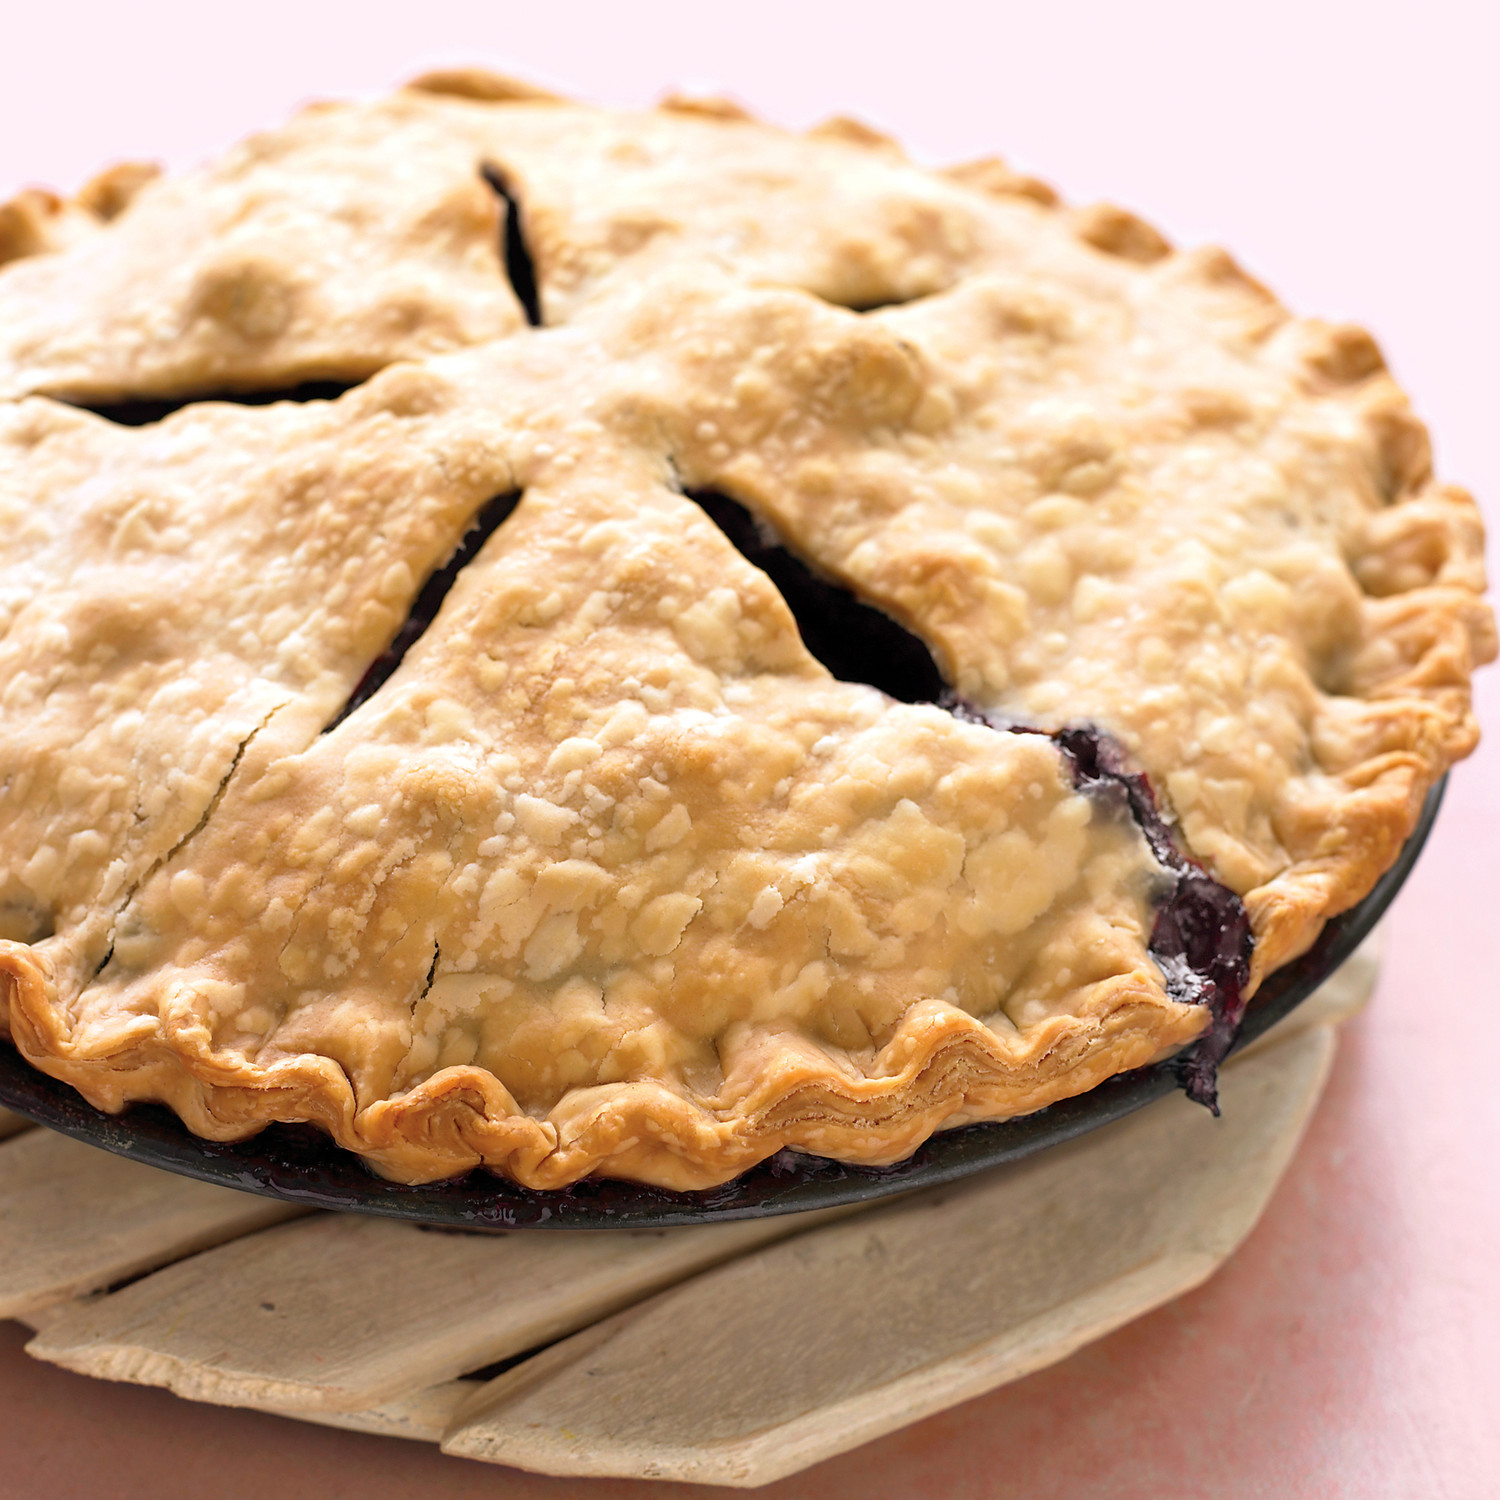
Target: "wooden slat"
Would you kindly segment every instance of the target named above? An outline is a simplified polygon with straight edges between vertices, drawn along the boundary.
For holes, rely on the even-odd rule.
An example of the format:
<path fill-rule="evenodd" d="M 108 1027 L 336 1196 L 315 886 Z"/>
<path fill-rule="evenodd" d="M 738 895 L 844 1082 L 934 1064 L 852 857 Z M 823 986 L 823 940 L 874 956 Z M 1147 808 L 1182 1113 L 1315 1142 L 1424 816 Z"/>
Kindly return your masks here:
<path fill-rule="evenodd" d="M 34 1128 L 31 1121 L 20 1115 L 0 1107 L 0 1140 L 5 1140 L 28 1129 Z"/>
<path fill-rule="evenodd" d="M 1041 1367 L 1206 1279 L 1251 1229 L 1289 1159 L 1326 1075 L 1334 1044 L 1331 1030 L 1319 1027 L 1226 1068 L 1221 1081 L 1224 1115 L 1217 1120 L 1179 1096 L 1030 1161 L 837 1223 L 732 1262 L 574 1335 L 496 1378 L 464 1406 L 442 1445 L 447 1452 L 554 1474 L 645 1477 L 739 1486 L 764 1484 Z"/>
<path fill-rule="evenodd" d="M 32 1319 L 42 1309 L 303 1212 L 286 1204 L 200 1183 L 123 1159 L 47 1130 L 35 1129 L 0 1144 L 0 1318 Z"/>
<path fill-rule="evenodd" d="M 268 1405 L 257 1408 L 273 1414 L 354 1431 L 434 1443 L 438 1443 L 459 1409 L 474 1393 L 477 1383 L 467 1380 L 455 1380 L 422 1389 L 383 1405 L 360 1412 L 343 1412 L 323 1410 L 289 1410 Z"/>
<path fill-rule="evenodd" d="M 392 1221 L 352 1215 L 323 1214 L 222 1246 L 50 1320 L 28 1349 L 36 1356 L 92 1376 L 164 1386 L 190 1399 L 302 1412 L 359 1411 L 384 1404 L 564 1335 L 700 1269 L 792 1233 L 826 1217 L 802 1215 L 656 1232 L 529 1232 L 495 1236 L 436 1233 Z"/>

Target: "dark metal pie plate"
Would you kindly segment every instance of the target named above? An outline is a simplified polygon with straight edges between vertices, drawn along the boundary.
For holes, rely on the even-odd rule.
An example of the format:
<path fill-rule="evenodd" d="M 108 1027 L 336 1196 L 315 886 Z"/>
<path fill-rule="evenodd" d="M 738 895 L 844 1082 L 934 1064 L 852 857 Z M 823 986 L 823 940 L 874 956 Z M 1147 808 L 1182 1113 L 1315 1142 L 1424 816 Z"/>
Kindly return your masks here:
<path fill-rule="evenodd" d="M 531 1192 L 481 1171 L 422 1187 L 384 1182 L 313 1127 L 277 1125 L 243 1142 L 224 1144 L 198 1139 L 163 1107 L 139 1104 L 116 1116 L 94 1109 L 69 1087 L 31 1068 L 10 1045 L 0 1044 L 0 1103 L 48 1127 L 126 1157 L 211 1183 L 327 1209 L 372 1213 L 448 1229 L 503 1230 L 518 1228 L 656 1228 L 828 1208 L 944 1183 L 1022 1157 L 1095 1129 L 1171 1092 L 1178 1084 L 1170 1061 L 1120 1075 L 1088 1092 L 1013 1121 L 964 1127 L 937 1134 L 905 1162 L 885 1168 L 864 1168 L 784 1151 L 720 1188 L 684 1193 L 612 1180 L 587 1180 L 558 1193 Z M 1268 979 L 1246 1011 L 1236 1048 L 1258 1037 L 1312 994 L 1374 928 L 1415 863 L 1436 815 L 1444 785 L 1440 782 L 1428 797 L 1416 828 L 1397 860 L 1362 902 L 1327 925 L 1313 949 Z"/>

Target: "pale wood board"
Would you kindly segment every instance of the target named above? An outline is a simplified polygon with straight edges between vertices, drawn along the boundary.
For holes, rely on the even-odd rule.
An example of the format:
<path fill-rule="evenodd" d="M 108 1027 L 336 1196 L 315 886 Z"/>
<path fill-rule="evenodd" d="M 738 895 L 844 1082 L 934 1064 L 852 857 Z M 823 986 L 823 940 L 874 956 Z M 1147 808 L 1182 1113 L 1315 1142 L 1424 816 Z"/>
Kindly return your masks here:
<path fill-rule="evenodd" d="M 562 1336 L 719 1261 L 809 1227 L 809 1216 L 787 1216 L 656 1232 L 551 1231 L 480 1236 L 434 1232 L 394 1221 L 351 1215 L 321 1214 L 223 1245 L 51 1319 L 29 1348 L 37 1357 L 100 1378 L 163 1386 L 193 1400 L 297 1412 L 356 1411 L 378 1406 Z"/>
<path fill-rule="evenodd" d="M 210 1246 L 305 1212 L 291 1205 L 193 1181 L 111 1155 L 48 1130 L 24 1131 L 0 1144 L 0 1318 L 32 1319 L 52 1304 L 90 1292 Z"/>
<path fill-rule="evenodd" d="M 307 1409 L 292 1411 L 269 1404 L 253 1407 L 269 1413 L 342 1429 L 438 1444 L 459 1410 L 482 1382 L 462 1379 L 427 1387 L 377 1407 L 358 1412 Z"/>
<path fill-rule="evenodd" d="M 731 1262 L 574 1335 L 490 1382 L 462 1408 L 441 1445 L 445 1452 L 557 1475 L 655 1478 L 744 1487 L 760 1486 L 1048 1364 L 1206 1279 L 1250 1231 L 1287 1163 L 1322 1087 L 1334 1049 L 1332 1030 L 1317 1027 L 1226 1069 L 1220 1081 L 1225 1116 L 1217 1120 L 1179 1095 L 1013 1167 L 857 1216 Z"/>
<path fill-rule="evenodd" d="M 6 1109 L 0 1107 L 0 1140 L 4 1140 L 25 1130 L 32 1128 L 31 1122 L 24 1117 Z"/>

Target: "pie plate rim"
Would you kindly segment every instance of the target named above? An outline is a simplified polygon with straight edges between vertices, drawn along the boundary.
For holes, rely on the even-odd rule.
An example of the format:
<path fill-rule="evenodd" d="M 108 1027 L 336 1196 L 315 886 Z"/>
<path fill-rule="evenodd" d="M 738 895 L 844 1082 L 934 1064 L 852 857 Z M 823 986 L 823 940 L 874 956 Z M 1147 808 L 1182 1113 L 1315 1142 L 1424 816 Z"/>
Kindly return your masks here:
<path fill-rule="evenodd" d="M 31 1067 L 10 1042 L 0 1042 L 0 1105 L 50 1129 L 124 1157 L 212 1184 L 328 1210 L 368 1213 L 451 1231 L 502 1232 L 515 1229 L 658 1229 L 842 1207 L 942 1184 L 1028 1156 L 1106 1125 L 1170 1093 L 1178 1083 L 1173 1059 L 1117 1075 L 1083 1094 L 1018 1118 L 939 1131 L 903 1162 L 883 1167 L 856 1166 L 784 1150 L 721 1187 L 685 1193 L 615 1179 L 587 1179 L 559 1192 L 532 1191 L 477 1168 L 461 1178 L 413 1186 L 387 1181 L 311 1126 L 273 1126 L 243 1141 L 217 1142 L 197 1138 L 163 1105 L 134 1105 L 116 1116 L 97 1110 L 66 1084 Z M 1445 775 L 1429 791 L 1410 838 L 1365 898 L 1328 922 L 1310 950 L 1269 976 L 1250 1002 L 1230 1055 L 1258 1038 L 1315 992 L 1375 928 L 1416 863 L 1436 817 L 1448 779 Z"/>

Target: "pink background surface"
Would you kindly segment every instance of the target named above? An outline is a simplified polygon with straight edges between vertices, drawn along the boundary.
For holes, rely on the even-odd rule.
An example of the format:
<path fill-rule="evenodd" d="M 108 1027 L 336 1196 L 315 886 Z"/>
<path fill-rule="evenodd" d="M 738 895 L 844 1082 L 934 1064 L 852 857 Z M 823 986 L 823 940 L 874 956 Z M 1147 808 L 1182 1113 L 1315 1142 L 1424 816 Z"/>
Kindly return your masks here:
<path fill-rule="evenodd" d="M 645 103 L 669 86 L 726 90 L 774 121 L 801 127 L 832 111 L 863 115 L 935 162 L 998 151 L 1081 202 L 1104 196 L 1143 212 L 1179 243 L 1224 242 L 1296 310 L 1370 324 L 1435 432 L 1440 473 L 1500 501 L 1495 412 L 1500 390 L 1500 93 L 1492 83 L 1500 20 L 1472 0 L 1407 6 L 1262 0 L 1253 9 L 1158 0 L 1025 8 L 830 3 L 534 5 L 263 0 L 237 8 L 143 0 L 133 5 L 6 6 L 5 81 L 0 93 L 0 198 L 31 181 L 71 190 L 107 160 L 152 156 L 185 167 L 311 97 L 377 91 L 426 65 L 476 59 L 603 103 Z M 1500 735 L 1456 775 L 1432 845 L 1395 911 L 1387 968 L 1373 1009 L 1352 1028 L 1304 1148 L 1250 1242 L 1209 1285 L 1056 1367 L 760 1493 L 778 1497 L 1245 1497 L 1486 1497 L 1500 1495 L 1500 1092 L 1493 1081 L 1500 1039 L 1492 960 L 1500 941 Z M 645 1497 L 732 1493 L 666 1485 L 551 1481 L 445 1458 L 426 1448 L 180 1402 L 161 1392 L 98 1384 L 30 1362 L 17 1324 L 0 1324 L 0 1497 L 361 1496 Z M 1484 685 L 1480 718 L 1494 724 L 1500 684 Z"/>

